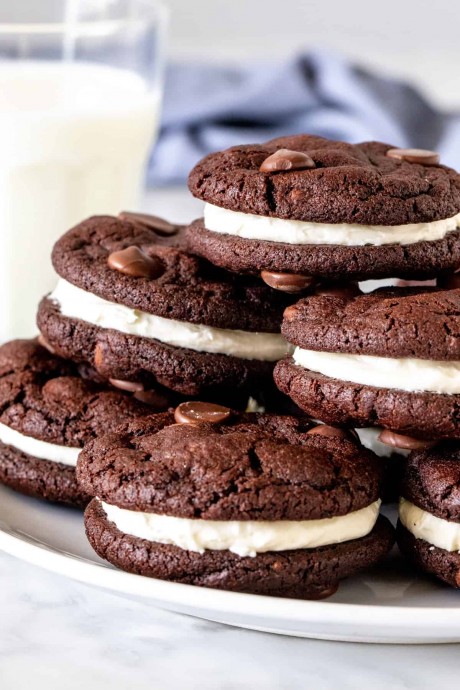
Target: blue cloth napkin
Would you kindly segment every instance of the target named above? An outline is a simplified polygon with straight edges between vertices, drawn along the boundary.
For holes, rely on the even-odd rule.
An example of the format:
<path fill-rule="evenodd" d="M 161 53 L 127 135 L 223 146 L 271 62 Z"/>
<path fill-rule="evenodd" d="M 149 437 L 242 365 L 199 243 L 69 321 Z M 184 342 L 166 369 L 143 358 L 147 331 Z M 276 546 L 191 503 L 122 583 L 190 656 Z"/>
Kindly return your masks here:
<path fill-rule="evenodd" d="M 207 153 L 239 144 L 259 142 L 279 136 L 305 132 L 351 142 L 379 140 L 401 147 L 420 147 L 439 151 L 445 164 L 460 167 L 460 114 L 444 113 L 437 110 L 412 86 L 403 82 L 378 76 L 352 64 L 338 55 L 316 51 L 304 54 L 289 60 L 247 64 L 230 67 L 200 64 L 172 64 L 167 71 L 165 97 L 160 137 L 149 167 L 149 183 L 154 184 L 183 183 L 194 164 Z"/>

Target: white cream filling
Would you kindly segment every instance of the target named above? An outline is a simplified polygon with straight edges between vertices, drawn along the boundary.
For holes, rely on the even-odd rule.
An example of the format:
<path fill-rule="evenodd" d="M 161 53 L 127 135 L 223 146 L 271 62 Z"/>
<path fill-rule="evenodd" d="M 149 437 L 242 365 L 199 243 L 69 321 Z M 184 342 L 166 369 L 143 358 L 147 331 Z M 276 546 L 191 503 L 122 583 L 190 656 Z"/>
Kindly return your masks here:
<path fill-rule="evenodd" d="M 5 444 L 11 446 L 20 451 L 28 454 L 36 458 L 56 462 L 75 467 L 76 465 L 78 456 L 81 450 L 80 448 L 68 447 L 50 443 L 27 436 L 3 424 L 0 424 L 0 441 Z"/>
<path fill-rule="evenodd" d="M 186 550 L 202 553 L 206 550 L 228 550 L 241 556 L 254 556 L 258 553 L 296 549 L 307 549 L 345 542 L 365 536 L 371 532 L 377 520 L 381 501 L 379 500 L 366 507 L 343 516 L 314 520 L 298 521 L 216 521 L 197 519 L 188 519 L 150 513 L 131 511 L 101 502 L 108 519 L 112 521 L 121 532 L 150 541 L 173 545 Z"/>
<path fill-rule="evenodd" d="M 239 212 L 226 209 L 207 203 L 204 209 L 204 221 L 206 229 L 217 233 L 228 234 L 243 238 L 302 245 L 378 246 L 390 244 L 409 245 L 425 240 L 432 241 L 443 239 L 448 233 L 460 228 L 460 213 L 453 217 L 432 222 L 390 226 L 351 224 L 329 224 L 283 219 Z"/>
<path fill-rule="evenodd" d="M 434 546 L 450 552 L 456 551 L 460 552 L 460 523 L 452 522 L 442 519 L 422 509 L 401 497 L 399 508 L 399 518 L 406 529 L 417 538 L 422 540 Z"/>
<path fill-rule="evenodd" d="M 297 347 L 293 354 L 294 361 L 297 365 L 332 378 L 355 383 L 389 389 L 396 389 L 412 392 L 432 392 L 440 394 L 460 394 L 460 361 L 440 361 L 406 358 L 391 358 L 341 353 L 320 352 Z"/>
<path fill-rule="evenodd" d="M 200 352 L 225 354 L 244 359 L 255 359 L 265 361 L 277 361 L 286 355 L 289 350 L 289 346 L 280 333 L 263 333 L 217 328 L 199 324 L 194 324 L 161 317 L 106 300 L 94 294 L 83 290 L 60 278 L 56 287 L 48 298 L 58 302 L 62 315 L 82 320 L 102 328 L 113 329 L 128 334 L 154 339 L 173 346 L 185 348 Z"/>
<path fill-rule="evenodd" d="M 397 454 L 399 455 L 406 456 L 412 451 L 405 449 L 397 448 L 383 443 L 377 438 L 382 431 L 382 429 L 377 427 L 371 427 L 369 428 L 356 428 L 355 430 L 363 446 L 370 450 L 380 457 L 389 457 L 393 454 Z"/>

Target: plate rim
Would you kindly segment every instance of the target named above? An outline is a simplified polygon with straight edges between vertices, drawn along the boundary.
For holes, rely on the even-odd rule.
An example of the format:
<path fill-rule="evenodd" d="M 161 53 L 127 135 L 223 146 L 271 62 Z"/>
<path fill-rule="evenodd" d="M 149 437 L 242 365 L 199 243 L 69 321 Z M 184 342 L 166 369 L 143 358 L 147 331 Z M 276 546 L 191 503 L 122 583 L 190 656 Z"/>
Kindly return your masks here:
<path fill-rule="evenodd" d="M 171 604 L 188 608 L 193 615 L 192 609 L 204 608 L 208 610 L 217 610 L 214 600 L 218 600 L 219 617 L 240 615 L 291 621 L 296 623 L 347 624 L 356 627 L 368 627 L 370 618 L 378 613 L 378 627 L 399 627 L 401 631 L 409 624 L 412 629 L 419 624 L 426 624 L 429 618 L 430 633 L 434 628 L 442 630 L 447 636 L 450 628 L 455 627 L 460 642 L 460 607 L 454 608 L 435 606 L 410 606 L 359 604 L 345 602 L 300 600 L 220 590 L 150 578 L 118 570 L 48 545 L 10 527 L 3 521 L 0 525 L 0 550 L 20 559 L 47 570 L 93 586 L 100 587 L 111 592 L 154 600 L 159 606 Z M 400 620 L 405 611 L 410 621 Z"/>

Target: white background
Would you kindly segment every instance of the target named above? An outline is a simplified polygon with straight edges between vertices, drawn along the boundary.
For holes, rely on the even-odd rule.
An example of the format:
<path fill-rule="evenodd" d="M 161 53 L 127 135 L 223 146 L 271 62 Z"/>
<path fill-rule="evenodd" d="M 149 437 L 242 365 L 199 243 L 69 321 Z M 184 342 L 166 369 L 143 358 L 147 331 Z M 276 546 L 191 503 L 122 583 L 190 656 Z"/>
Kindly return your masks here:
<path fill-rule="evenodd" d="M 213 59 L 286 55 L 313 47 L 336 50 L 359 59 L 364 65 L 376 67 L 384 72 L 412 78 L 441 103 L 460 105 L 460 78 L 459 74 L 460 42 L 460 2 L 454 0 L 344 0 L 164 0 L 172 11 L 171 53 L 175 56 L 197 56 Z"/>
<path fill-rule="evenodd" d="M 460 79 L 458 67 L 460 55 L 460 2 L 456 0 L 331 0 L 162 0 L 172 11 L 170 54 L 178 59 L 196 57 L 216 60 L 282 56 L 311 48 L 336 50 L 358 60 L 365 66 L 379 69 L 382 73 L 410 78 L 442 105 L 460 107 Z M 40 19 L 50 7 L 63 16 L 67 2 L 79 3 L 83 10 L 94 11 L 115 4 L 119 0 L 0 0 L 0 21 Z"/>

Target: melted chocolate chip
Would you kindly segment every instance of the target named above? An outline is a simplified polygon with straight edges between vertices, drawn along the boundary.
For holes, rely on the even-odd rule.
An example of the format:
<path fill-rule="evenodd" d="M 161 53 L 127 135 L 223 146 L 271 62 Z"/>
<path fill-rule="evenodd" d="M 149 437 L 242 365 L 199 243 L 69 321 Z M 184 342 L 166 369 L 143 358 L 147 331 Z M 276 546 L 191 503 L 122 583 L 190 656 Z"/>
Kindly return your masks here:
<path fill-rule="evenodd" d="M 407 450 L 419 450 L 433 448 L 437 441 L 427 441 L 396 433 L 390 430 L 385 429 L 378 435 L 378 440 L 391 447 Z"/>
<path fill-rule="evenodd" d="M 280 149 L 264 160 L 259 168 L 260 172 L 278 172 L 292 170 L 311 169 L 317 166 L 311 157 L 304 153 L 287 149 Z"/>
<path fill-rule="evenodd" d="M 440 155 L 434 151 L 412 148 L 405 149 L 401 148 L 394 148 L 389 150 L 385 153 L 388 157 L 412 163 L 416 163 L 422 165 L 438 165 L 440 161 Z"/>
<path fill-rule="evenodd" d="M 263 270 L 261 273 L 262 280 L 268 285 L 274 289 L 293 294 L 301 292 L 314 285 L 315 279 L 309 276 L 295 274 L 274 272 Z"/>
<path fill-rule="evenodd" d="M 178 424 L 220 423 L 228 419 L 231 414 L 231 410 L 226 407 L 211 403 L 195 401 L 187 401 L 179 405 L 174 412 L 174 418 Z"/>
<path fill-rule="evenodd" d="M 125 220 L 131 222 L 132 224 L 153 230 L 156 234 L 166 236 L 175 235 L 178 231 L 180 226 L 173 224 L 166 220 L 158 216 L 146 214 L 123 211 L 118 216 L 120 220 Z"/>
<path fill-rule="evenodd" d="M 108 264 L 110 268 L 132 277 L 142 277 L 152 279 L 160 277 L 164 271 L 163 265 L 160 259 L 156 256 L 150 257 L 137 246 L 131 246 L 122 250 L 111 253 L 108 257 Z"/>
<path fill-rule="evenodd" d="M 136 393 L 140 392 L 144 390 L 143 384 L 138 382 L 122 380 L 115 379 L 109 378 L 109 381 L 111 385 L 121 390 L 129 392 Z"/>

